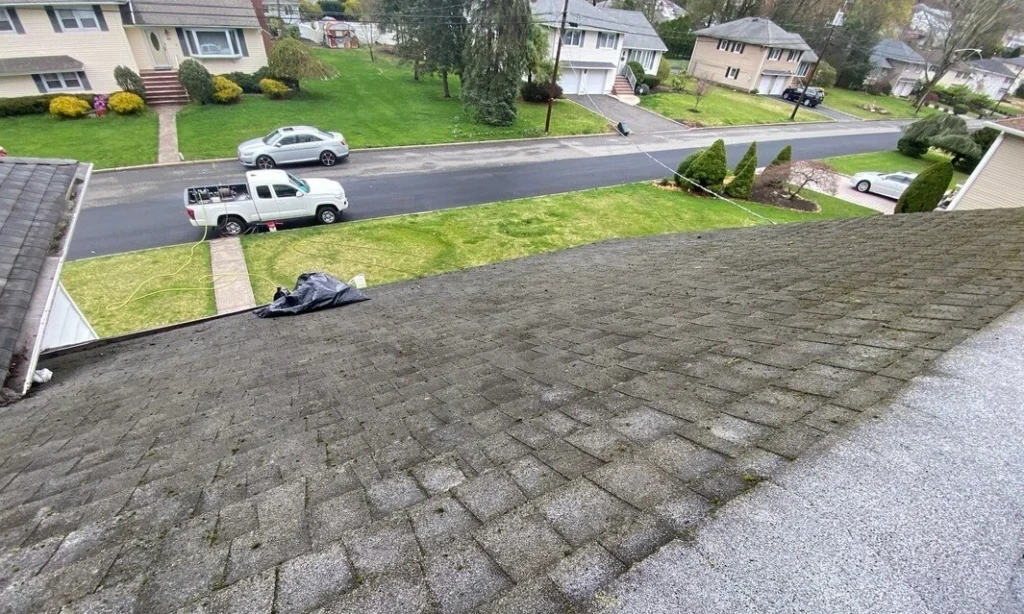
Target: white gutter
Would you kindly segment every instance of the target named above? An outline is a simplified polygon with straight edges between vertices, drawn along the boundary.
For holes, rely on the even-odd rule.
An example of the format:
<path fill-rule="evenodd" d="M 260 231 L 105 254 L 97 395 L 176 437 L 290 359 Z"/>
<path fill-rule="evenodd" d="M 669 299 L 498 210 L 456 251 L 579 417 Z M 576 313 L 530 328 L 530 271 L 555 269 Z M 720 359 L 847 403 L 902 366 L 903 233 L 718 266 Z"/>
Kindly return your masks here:
<path fill-rule="evenodd" d="M 1005 133 L 1000 131 L 1000 134 L 990 147 L 983 158 L 962 188 L 958 192 L 951 203 L 946 209 L 946 211 L 951 211 L 956 209 L 962 199 L 968 192 L 988 164 L 999 148 L 1005 137 Z"/>
<path fill-rule="evenodd" d="M 24 381 L 22 385 L 21 396 L 27 394 L 33 382 L 33 375 L 36 370 L 46 327 L 60 281 L 60 277 L 80 213 L 83 207 L 84 198 L 92 175 L 93 166 L 90 162 L 86 167 L 85 175 L 73 207 L 72 217 L 63 237 L 61 250 L 51 284 L 42 313 L 29 357 L 28 367 L 24 375 Z M 74 181 L 72 187 L 76 186 Z"/>

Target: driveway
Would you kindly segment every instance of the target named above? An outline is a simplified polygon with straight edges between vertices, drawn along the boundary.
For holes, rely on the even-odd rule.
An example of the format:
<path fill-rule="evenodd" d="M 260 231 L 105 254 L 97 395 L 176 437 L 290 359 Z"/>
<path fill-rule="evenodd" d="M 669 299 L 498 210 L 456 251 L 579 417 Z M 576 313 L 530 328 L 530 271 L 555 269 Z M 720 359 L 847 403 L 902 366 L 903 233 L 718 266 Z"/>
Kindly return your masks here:
<path fill-rule="evenodd" d="M 684 126 L 645 109 L 625 104 L 613 97 L 605 95 L 568 95 L 567 98 L 608 119 L 613 123 L 626 122 L 633 133 L 646 134 L 687 130 Z"/>

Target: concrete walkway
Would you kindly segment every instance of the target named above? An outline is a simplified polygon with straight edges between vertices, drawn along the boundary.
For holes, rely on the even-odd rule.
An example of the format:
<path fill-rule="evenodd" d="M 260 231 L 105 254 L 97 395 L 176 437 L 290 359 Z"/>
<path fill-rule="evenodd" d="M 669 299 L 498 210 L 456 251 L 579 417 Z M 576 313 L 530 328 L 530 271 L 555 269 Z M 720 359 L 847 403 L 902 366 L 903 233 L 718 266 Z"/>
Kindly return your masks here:
<path fill-rule="evenodd" d="M 179 105 L 161 105 L 153 107 L 158 116 L 159 124 L 159 136 L 158 163 L 168 163 L 182 161 L 179 152 L 176 125 L 176 114 L 183 107 Z"/>
<path fill-rule="evenodd" d="M 633 133 L 642 134 L 652 134 L 684 131 L 689 128 L 657 114 L 639 107 L 627 104 L 611 96 L 601 95 L 568 95 L 567 98 L 608 119 L 615 123 L 626 122 Z"/>
<path fill-rule="evenodd" d="M 215 298 L 218 314 L 230 313 L 255 307 L 256 305 L 240 241 L 236 236 L 210 240 L 211 265 L 214 282 Z"/>
<path fill-rule="evenodd" d="M 783 612 L 931 614 L 981 612 L 1006 614 L 1024 612 L 1024 453 L 1024 419 L 1020 399 L 1024 398 L 1024 309 L 1019 309 L 935 362 L 929 374 L 916 378 L 888 409 L 845 436 L 828 438 L 786 472 L 732 503 L 698 532 L 692 542 L 674 541 L 611 585 L 589 611 L 618 614 Z"/>

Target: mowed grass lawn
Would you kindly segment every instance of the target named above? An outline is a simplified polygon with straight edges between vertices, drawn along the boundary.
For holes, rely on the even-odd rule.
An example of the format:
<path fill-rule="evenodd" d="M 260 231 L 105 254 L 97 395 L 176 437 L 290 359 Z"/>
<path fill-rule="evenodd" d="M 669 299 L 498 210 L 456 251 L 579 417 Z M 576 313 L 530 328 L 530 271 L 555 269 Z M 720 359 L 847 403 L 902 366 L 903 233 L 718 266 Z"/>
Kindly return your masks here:
<path fill-rule="evenodd" d="M 617 238 L 767 224 L 762 220 L 729 203 L 716 199 L 700 198 L 642 183 L 421 214 L 308 228 L 279 233 L 246 236 L 242 239 L 247 264 L 258 303 L 271 300 L 276 285 L 292 287 L 298 275 L 308 271 L 326 271 L 345 281 L 362 272 L 371 286 L 452 271 Z M 872 211 L 833 198 L 807 193 L 823 207 L 821 213 L 806 213 L 749 203 L 744 206 L 776 222 L 784 223 L 874 215 Z"/>
<path fill-rule="evenodd" d="M 825 107 L 865 119 L 913 118 L 915 110 L 912 100 L 883 95 L 874 96 L 864 92 L 858 92 L 835 87 L 826 89 L 827 95 L 824 103 Z M 886 110 L 890 113 L 885 115 L 869 111 L 861 107 L 872 104 Z M 918 117 L 925 117 L 940 112 L 923 106 Z"/>
<path fill-rule="evenodd" d="M 933 150 L 920 158 L 913 158 L 903 155 L 897 151 L 887 151 L 828 158 L 823 161 L 838 169 L 841 174 L 850 176 L 862 172 L 880 172 L 885 173 L 903 171 L 919 173 L 935 163 L 950 160 L 947 156 Z M 954 170 L 954 175 L 951 187 L 966 181 L 969 175 Z"/>
<path fill-rule="evenodd" d="M 196 319 L 216 314 L 208 245 L 204 244 L 177 246 L 69 262 L 64 265 L 61 281 L 101 338 L 120 335 Z"/>
<path fill-rule="evenodd" d="M 287 100 L 272 101 L 259 96 L 245 96 L 239 105 L 190 105 L 178 114 L 179 147 L 187 160 L 235 156 L 238 143 L 261 136 L 282 125 L 308 124 L 344 134 L 350 146 L 356 148 L 460 142 L 543 136 L 546 105 L 518 102 L 519 117 L 511 127 L 496 127 L 475 123 L 466 113 L 459 98 L 460 84 L 457 77 L 450 77 L 451 99 L 443 99 L 440 78 L 427 75 L 414 80 L 411 66 L 398 64 L 392 56 L 377 52 L 377 62 L 371 62 L 367 50 L 335 50 L 317 49 L 314 53 L 337 68 L 339 75 L 332 80 L 303 82 L 300 91 Z M 575 135 L 608 132 L 610 128 L 604 119 L 569 101 L 558 101 L 554 107 L 551 135 Z"/>
<path fill-rule="evenodd" d="M 678 121 L 698 122 L 702 125 L 710 127 L 758 124 L 787 123 L 793 106 L 774 99 L 740 92 L 721 87 L 717 87 L 701 101 L 698 107 L 699 111 L 694 111 L 693 82 L 690 83 L 687 94 L 660 93 L 642 97 L 640 105 L 670 119 Z M 801 109 L 796 118 L 797 122 L 828 121 L 828 118 L 807 109 Z"/>
<path fill-rule="evenodd" d="M 147 112 L 137 116 L 121 116 L 111 113 L 101 118 L 61 119 L 45 114 L 0 118 L 0 145 L 6 149 L 9 156 L 27 157 L 66 158 L 93 163 L 96 168 L 109 168 L 153 163 L 157 162 L 158 136 L 158 120 L 155 113 Z"/>

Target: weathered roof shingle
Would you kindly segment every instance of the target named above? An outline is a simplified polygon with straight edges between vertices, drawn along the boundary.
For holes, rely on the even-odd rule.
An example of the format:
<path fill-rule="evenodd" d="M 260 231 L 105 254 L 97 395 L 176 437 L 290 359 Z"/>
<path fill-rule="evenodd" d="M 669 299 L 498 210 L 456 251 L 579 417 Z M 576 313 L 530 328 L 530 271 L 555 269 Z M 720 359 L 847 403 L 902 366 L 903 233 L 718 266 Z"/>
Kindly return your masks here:
<path fill-rule="evenodd" d="M 15 57 L 0 59 L 0 75 L 7 76 L 36 74 L 52 72 L 79 71 L 83 69 L 83 63 L 67 55 L 55 55 L 50 56 Z"/>
<path fill-rule="evenodd" d="M 730 40 L 769 47 L 810 51 L 811 49 L 799 34 L 788 32 L 767 18 L 759 17 L 747 17 L 740 19 L 720 24 L 696 31 L 696 35 L 706 37 Z"/>

